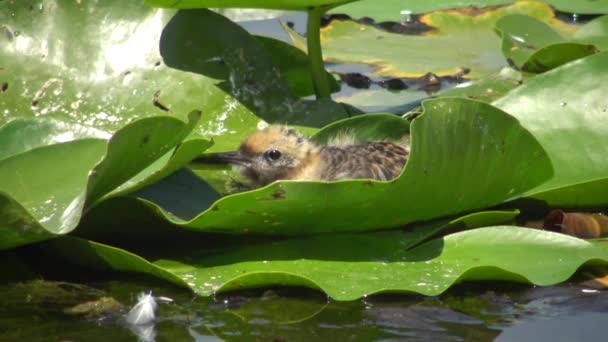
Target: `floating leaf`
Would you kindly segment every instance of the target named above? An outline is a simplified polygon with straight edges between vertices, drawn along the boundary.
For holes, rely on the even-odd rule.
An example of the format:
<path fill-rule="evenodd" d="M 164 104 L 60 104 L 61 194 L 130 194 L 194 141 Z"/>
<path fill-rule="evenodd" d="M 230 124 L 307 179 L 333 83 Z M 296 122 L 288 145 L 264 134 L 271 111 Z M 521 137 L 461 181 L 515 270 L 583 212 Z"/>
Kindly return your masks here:
<path fill-rule="evenodd" d="M 550 157 L 555 172 L 552 179 L 529 192 L 531 198 L 547 201 L 548 205 L 559 207 L 579 203 L 591 203 L 588 199 L 605 199 L 605 187 L 583 186 L 589 182 L 607 178 L 608 160 L 604 157 L 608 152 L 608 140 L 607 127 L 601 124 L 606 118 L 608 107 L 603 89 L 603 81 L 608 73 L 608 52 L 602 52 L 597 54 L 572 62 L 530 79 L 493 104 L 511 114 L 536 137 Z M 571 187 L 567 192 L 568 196 L 559 197 L 551 194 L 552 190 L 560 192 L 566 187 Z M 582 185 L 579 189 L 576 184 Z"/>
<path fill-rule="evenodd" d="M 199 294 L 206 295 L 238 289 L 281 285 L 304 286 L 321 290 L 336 300 L 352 300 L 375 293 L 413 292 L 428 295 L 437 295 L 456 283 L 469 280 L 502 280 L 545 285 L 555 284 L 566 280 L 581 266 L 592 261 L 606 265 L 608 261 L 608 250 L 605 242 L 591 243 L 561 234 L 510 226 L 500 226 L 466 231 L 434 240 L 408 251 L 402 246 L 409 243 L 408 235 L 401 232 L 386 232 L 351 235 L 334 235 L 303 238 L 236 248 L 231 251 L 211 256 L 187 252 L 181 257 L 174 251 L 168 255 L 160 253 L 155 264 L 176 274 L 187 278 L 194 283 L 193 289 Z"/>
<path fill-rule="evenodd" d="M 376 27 L 352 21 L 334 20 L 320 32 L 324 58 L 332 62 L 365 63 L 374 66 L 374 74 L 385 77 L 402 77 L 421 76 L 429 71 L 441 76 L 455 73 L 463 67 L 470 68 L 470 77 L 479 77 L 496 71 L 505 65 L 503 57 L 499 55 L 497 50 L 500 40 L 493 31 L 496 21 L 509 14 L 525 14 L 546 22 L 564 31 L 572 27 L 555 20 L 551 6 L 538 2 L 520 2 L 504 7 L 491 7 L 478 11 L 448 11 L 429 13 L 420 17 L 420 21 L 436 30 L 430 35 L 407 35 L 387 32 Z M 304 39 L 291 31 L 288 31 L 296 46 L 305 49 Z M 396 13 L 408 7 L 402 4 Z"/>
<path fill-rule="evenodd" d="M 1 215 L 5 217 L 5 224 L 0 227 L 0 248 L 8 248 L 49 238 L 55 234 L 65 234 L 74 229 L 80 219 L 86 203 L 90 204 L 123 183 L 175 147 L 196 126 L 200 113 L 192 112 L 189 124 L 173 117 L 162 117 L 146 118 L 125 126 L 109 140 L 94 138 L 85 138 L 27 149 L 42 142 L 52 141 L 54 136 L 73 138 L 81 127 L 77 125 L 72 132 L 71 125 L 55 125 L 51 136 L 48 129 L 36 129 L 42 127 L 50 128 L 53 124 L 43 124 L 38 120 L 23 120 L 0 129 L 0 140 L 6 140 L 4 134 L 9 137 L 19 136 L 21 141 L 21 152 L 0 160 L 0 177 L 5 180 L 0 186 L 2 197 Z M 60 134 L 58 128 L 66 129 Z"/>
<path fill-rule="evenodd" d="M 460 84 L 441 93 L 440 96 L 454 96 L 463 97 L 485 102 L 491 102 L 497 100 L 522 83 L 522 77 L 521 73 L 511 68 L 504 67 L 501 71 L 483 77 L 473 81 Z"/>
<path fill-rule="evenodd" d="M 263 8 L 272 9 L 295 10 L 307 10 L 312 7 L 324 7 L 335 6 L 344 3 L 349 2 L 354 0 L 292 0 L 288 1 L 280 0 L 176 0 L 145 0 L 144 4 L 151 6 L 188 9 L 201 8 Z"/>
<path fill-rule="evenodd" d="M 200 208 L 200 214 L 191 219 L 170 214 L 180 212 L 180 207 L 170 203 L 155 207 L 154 212 L 163 213 L 166 220 L 195 230 L 225 232 L 236 234 L 248 233 L 265 234 L 312 234 L 320 232 L 357 231 L 396 227 L 404 224 L 449 216 L 494 205 L 516 197 L 550 177 L 552 171 L 543 152 L 532 137 L 512 117 L 486 104 L 458 98 L 441 98 L 424 102 L 425 113 L 411 123 L 412 151 L 405 170 L 399 178 L 391 182 L 382 182 L 367 180 L 353 180 L 334 182 L 279 181 L 258 190 L 226 196 L 207 208 Z M 206 197 L 210 189 L 203 187 L 198 195 L 194 190 L 197 183 L 192 178 L 190 187 L 163 188 L 167 196 Z M 367 119 L 354 118 L 340 123 L 345 129 L 351 121 L 355 127 Z M 393 122 L 397 117 L 385 115 L 375 120 L 377 127 L 385 127 L 380 123 L 383 119 Z M 146 206 L 155 206 L 155 199 L 144 197 Z"/>
<path fill-rule="evenodd" d="M 408 13 L 413 14 L 423 13 L 446 9 L 459 9 L 463 12 L 482 12 L 477 9 L 481 8 L 495 6 L 503 6 L 514 3 L 520 3 L 523 1 L 509 0 L 439 0 L 413 1 L 405 2 L 402 0 L 383 0 L 381 7 L 376 0 L 363 0 L 346 4 L 331 10 L 330 13 L 343 13 L 355 18 L 371 17 L 377 21 L 389 21 L 400 22 L 407 18 Z M 608 12 L 608 0 L 581 0 L 577 1 L 565 0 L 546 0 L 544 2 L 549 4 L 561 11 L 565 12 L 581 14 L 603 14 Z"/>
<path fill-rule="evenodd" d="M 508 60 L 523 71 L 538 73 L 547 71 L 566 63 L 598 52 L 596 47 L 592 45 L 568 41 L 546 24 L 528 16 L 515 14 L 502 17 L 496 24 L 496 29 L 502 37 L 502 51 Z"/>

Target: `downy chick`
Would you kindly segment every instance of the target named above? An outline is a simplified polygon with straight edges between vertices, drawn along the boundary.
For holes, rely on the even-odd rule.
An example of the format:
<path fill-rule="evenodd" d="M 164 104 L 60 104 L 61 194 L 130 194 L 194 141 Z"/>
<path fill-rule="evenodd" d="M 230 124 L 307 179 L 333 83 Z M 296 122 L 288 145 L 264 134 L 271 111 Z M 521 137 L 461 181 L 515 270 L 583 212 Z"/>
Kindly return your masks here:
<path fill-rule="evenodd" d="M 258 131 L 245 138 L 237 151 L 211 154 L 197 158 L 198 162 L 212 162 L 229 163 L 233 165 L 256 187 L 263 186 L 277 180 L 317 180 L 332 181 L 346 179 L 357 179 L 366 178 L 380 180 L 392 180 L 399 175 L 409 155 L 409 145 L 405 142 L 388 142 L 384 141 L 366 142 L 357 142 L 346 136 L 331 141 L 326 145 L 317 144 L 308 138 L 285 126 L 271 126 L 263 130 Z"/>

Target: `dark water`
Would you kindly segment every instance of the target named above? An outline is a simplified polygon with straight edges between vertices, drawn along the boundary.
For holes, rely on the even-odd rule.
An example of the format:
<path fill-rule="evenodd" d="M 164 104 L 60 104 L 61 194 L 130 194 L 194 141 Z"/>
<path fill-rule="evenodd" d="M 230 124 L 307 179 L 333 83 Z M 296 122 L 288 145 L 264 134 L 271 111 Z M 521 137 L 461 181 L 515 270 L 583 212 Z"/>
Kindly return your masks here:
<path fill-rule="evenodd" d="M 136 295 L 141 291 L 152 291 L 154 295 L 170 298 L 172 302 L 164 301 L 159 303 L 157 323 L 148 327 L 148 341 L 434 341 L 579 341 L 604 340 L 604 323 L 608 321 L 608 292 L 592 290 L 572 283 L 553 287 L 538 287 L 498 284 L 467 284 L 451 290 L 439 297 L 424 297 L 412 295 L 397 295 L 379 296 L 351 302 L 336 302 L 317 292 L 301 289 L 277 289 L 234 293 L 211 298 L 196 297 L 184 290 L 138 281 L 113 281 L 86 286 L 87 295 L 112 297 L 124 305 L 124 309 L 98 315 L 72 316 L 64 313 L 65 308 L 73 305 L 84 292 L 61 285 L 70 295 L 45 297 L 33 287 L 12 284 L 0 287 L 0 341 L 113 341 L 145 340 L 141 331 L 127 324 L 123 316 L 136 301 Z"/>

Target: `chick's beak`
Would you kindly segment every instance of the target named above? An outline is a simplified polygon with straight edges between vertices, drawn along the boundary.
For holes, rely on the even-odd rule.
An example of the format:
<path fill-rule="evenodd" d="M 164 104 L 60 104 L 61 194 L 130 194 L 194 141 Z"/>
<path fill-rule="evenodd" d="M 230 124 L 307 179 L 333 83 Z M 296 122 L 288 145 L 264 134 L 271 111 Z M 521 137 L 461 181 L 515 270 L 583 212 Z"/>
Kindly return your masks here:
<path fill-rule="evenodd" d="M 250 160 L 242 155 L 239 151 L 231 151 L 233 152 L 228 152 L 214 153 L 203 155 L 195 159 L 196 162 L 208 164 L 225 164 L 244 165 L 248 165 L 250 162 Z"/>

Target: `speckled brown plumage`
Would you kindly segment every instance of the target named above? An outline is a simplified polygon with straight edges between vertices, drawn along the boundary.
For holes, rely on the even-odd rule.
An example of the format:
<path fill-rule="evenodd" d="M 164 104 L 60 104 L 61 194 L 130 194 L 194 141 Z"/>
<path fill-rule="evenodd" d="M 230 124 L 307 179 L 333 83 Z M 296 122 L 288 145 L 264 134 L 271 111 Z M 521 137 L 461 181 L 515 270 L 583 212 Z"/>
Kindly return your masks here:
<path fill-rule="evenodd" d="M 397 177 L 400 173 L 409 155 L 407 147 L 396 143 L 388 142 L 369 142 L 365 143 L 341 146 L 323 146 L 320 152 L 322 172 L 319 179 L 326 180 L 354 179 L 367 178 L 381 180 L 391 180 Z"/>
<path fill-rule="evenodd" d="M 350 136 L 345 135 L 325 145 L 318 144 L 291 129 L 284 126 L 273 126 L 255 133 L 245 138 L 238 151 L 213 154 L 198 159 L 203 162 L 227 162 L 235 165 L 244 176 L 249 179 L 253 186 L 262 186 L 281 179 L 298 180 L 319 180 L 332 181 L 346 179 L 361 179 L 392 180 L 399 175 L 405 164 L 409 154 L 409 146 L 406 141 L 394 142 L 383 141 L 365 142 L 357 142 Z"/>

